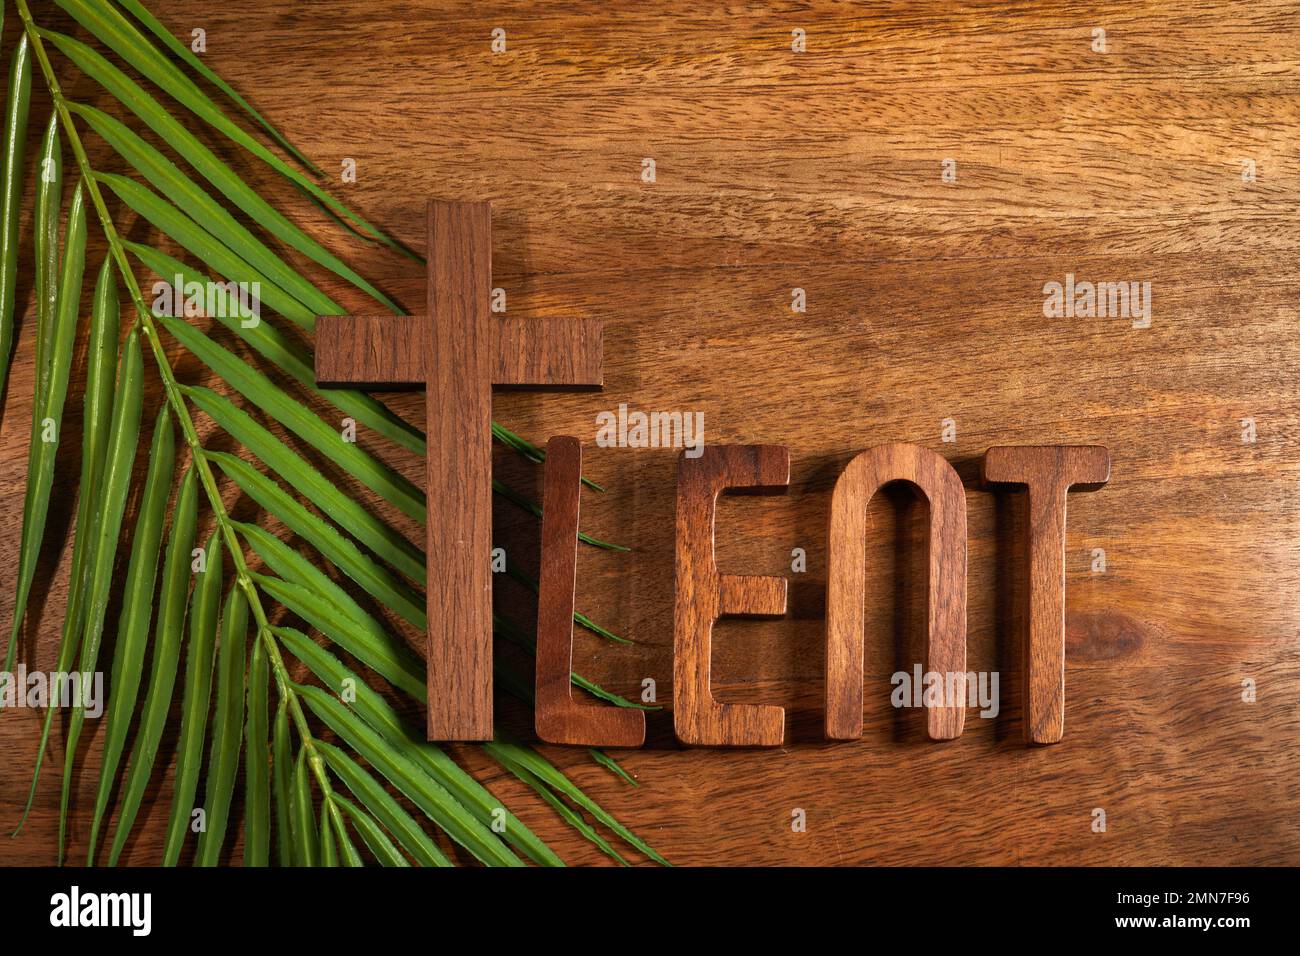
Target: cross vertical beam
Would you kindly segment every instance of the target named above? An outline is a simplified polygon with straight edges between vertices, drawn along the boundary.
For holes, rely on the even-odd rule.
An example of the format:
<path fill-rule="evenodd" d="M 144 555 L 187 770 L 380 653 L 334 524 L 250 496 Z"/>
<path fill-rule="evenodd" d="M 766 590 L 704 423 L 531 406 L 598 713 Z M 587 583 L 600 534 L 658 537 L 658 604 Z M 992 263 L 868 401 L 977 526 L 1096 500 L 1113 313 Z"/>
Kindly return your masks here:
<path fill-rule="evenodd" d="M 427 598 L 428 738 L 432 740 L 491 740 L 493 735 L 492 665 L 491 502 L 491 443 L 492 332 L 489 296 L 491 288 L 491 211 L 489 203 L 458 203 L 430 200 L 427 219 L 429 280 L 427 290 L 428 333 L 425 342 L 427 435 L 426 486 L 428 513 L 426 525 Z"/>

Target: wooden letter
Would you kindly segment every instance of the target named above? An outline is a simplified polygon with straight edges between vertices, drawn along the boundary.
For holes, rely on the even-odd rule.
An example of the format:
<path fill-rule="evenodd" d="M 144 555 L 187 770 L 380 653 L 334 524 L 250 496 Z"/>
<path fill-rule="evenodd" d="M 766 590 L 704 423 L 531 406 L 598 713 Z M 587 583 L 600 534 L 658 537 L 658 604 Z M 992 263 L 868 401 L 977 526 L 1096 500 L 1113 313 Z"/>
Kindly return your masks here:
<path fill-rule="evenodd" d="M 574 603 L 580 500 L 582 452 L 579 440 L 573 437 L 557 436 L 548 441 L 545 467 L 536 661 L 535 728 L 539 738 L 550 743 L 603 747 L 640 747 L 645 740 L 645 717 L 643 711 L 625 708 L 582 705 L 573 700 L 571 683 Z"/>
<path fill-rule="evenodd" d="M 488 203 L 428 202 L 427 313 L 423 316 L 321 316 L 317 324 L 316 374 L 320 387 L 426 387 L 427 433 L 427 733 L 429 740 L 492 740 L 492 600 L 490 565 L 491 501 L 491 389 L 495 384 L 510 387 L 601 387 L 602 334 L 600 323 L 591 321 L 494 319 L 490 313 L 491 267 L 491 211 Z"/>
<path fill-rule="evenodd" d="M 932 739 L 943 740 L 959 737 L 964 725 L 965 695 L 967 552 L 966 500 L 960 478 L 944 458 L 923 447 L 902 443 L 880 445 L 856 456 L 845 468 L 834 488 L 829 525 L 827 607 L 826 709 L 824 730 L 828 739 L 843 740 L 859 738 L 862 728 L 866 556 L 865 552 L 866 508 L 878 489 L 891 481 L 904 480 L 916 486 L 929 503 L 929 539 L 927 671 L 943 675 L 945 690 L 953 674 L 952 687 L 961 691 L 960 700 L 947 699 L 944 706 L 927 709 L 927 732 Z"/>
<path fill-rule="evenodd" d="M 987 449 L 982 470 L 986 482 L 1026 485 L 1028 497 L 1029 543 L 1028 634 L 1022 643 L 1024 683 L 1024 735 L 1027 742 L 1046 744 L 1059 742 L 1064 732 L 1064 619 L 1065 601 L 1064 556 L 1067 492 L 1072 486 L 1079 490 L 1095 490 L 1109 481 L 1110 457 L 1104 446 L 1000 446 Z"/>
<path fill-rule="evenodd" d="M 707 446 L 700 457 L 691 459 L 684 450 L 679 459 L 676 516 L 676 586 L 674 628 L 674 725 L 677 738 L 684 744 L 711 746 L 780 746 L 784 736 L 784 710 L 779 706 L 717 703 L 711 687 L 711 638 L 714 621 L 721 616 L 780 616 L 786 612 L 787 580 L 776 576 L 720 575 L 715 564 L 714 533 L 717 498 L 724 490 L 748 489 L 762 493 L 783 492 L 789 483 L 789 450 L 778 446 Z"/>

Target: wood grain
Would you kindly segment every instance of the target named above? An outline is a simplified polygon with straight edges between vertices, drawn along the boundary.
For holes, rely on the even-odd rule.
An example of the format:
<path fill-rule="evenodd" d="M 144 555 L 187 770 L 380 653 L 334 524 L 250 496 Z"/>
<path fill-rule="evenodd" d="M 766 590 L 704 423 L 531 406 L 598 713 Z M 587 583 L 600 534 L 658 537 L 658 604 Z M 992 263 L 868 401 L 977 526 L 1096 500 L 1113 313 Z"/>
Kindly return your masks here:
<path fill-rule="evenodd" d="M 426 195 L 494 202 L 493 284 L 508 290 L 510 318 L 588 317 L 605 322 L 605 393 L 495 392 L 494 418 L 542 446 L 551 434 L 581 438 L 586 472 L 608 489 L 583 496 L 583 530 L 634 548 L 626 555 L 579 547 L 577 608 L 636 643 L 625 648 L 575 630 L 573 669 L 628 697 L 654 679 L 662 712 L 648 714 L 646 747 L 619 756 L 640 787 L 622 786 L 578 749 L 540 747 L 577 783 L 677 864 L 1300 865 L 1300 497 L 1299 318 L 1300 12 L 1291 0 L 1104 0 L 1095 4 L 889 2 L 876 5 L 556 2 L 540 9 L 509 4 L 157 0 L 150 7 L 186 43 L 194 25 L 207 29 L 207 60 L 326 170 L 339 197 L 416 248 L 422 247 Z M 1001 711 L 942 747 L 928 743 L 924 713 L 890 706 L 890 675 L 924 658 L 926 529 L 922 506 L 887 487 L 869 505 L 861 739 L 828 743 L 823 738 L 827 524 L 835 478 L 860 450 L 892 440 L 921 444 L 950 460 L 967 486 L 969 669 L 1002 672 Z M 787 741 L 773 750 L 681 748 L 674 742 L 672 646 L 676 450 L 595 447 L 593 417 L 618 406 L 703 412 L 710 444 L 782 443 L 791 449 L 790 492 L 773 498 L 722 497 L 715 520 L 718 568 L 789 578 L 788 616 L 715 625 L 711 683 L 719 700 L 783 706 Z M 1065 551 L 1068 734 L 1054 747 L 1024 746 L 1021 644 L 1026 628 L 1026 496 L 981 489 L 978 460 L 991 445 L 1105 444 L 1114 458 L 1106 489 L 1070 499 Z M 22 647 L 31 664 L 53 667 L 65 594 L 83 373 L 76 358 L 49 533 Z M 269 170 L 229 147 L 220 154 L 312 235 L 415 313 L 425 310 L 421 265 L 354 241 Z M 19 282 L 19 338 L 0 423 L 0 566 L 15 568 L 30 423 L 34 341 L 29 283 Z M 1065 277 L 1152 282 L 1151 328 L 1112 318 L 1044 318 L 1043 284 Z M 609 861 L 477 747 L 448 749 L 570 864 Z M 52 864 L 63 750 L 60 718 L 30 820 L 16 839 L 0 839 L 0 863 Z M 11 830 L 25 801 L 41 714 L 0 712 L 0 824 Z M 70 859 L 84 859 L 102 736 L 89 720 L 72 798 Z M 538 569 L 537 520 L 497 500 L 492 538 L 520 569 Z M 161 768 L 123 859 L 156 863 L 171 789 Z M 542 470 L 497 447 L 493 473 L 540 501 Z M 292 253 L 289 259 L 352 314 L 374 313 L 375 304 Z M 419 483 L 425 464 L 361 429 L 357 442 Z M 123 117 L 98 87 L 55 59 L 68 96 Z M 499 579 L 495 606 L 530 625 L 534 593 Z M 498 694 L 498 719 L 527 737 L 533 714 Z M 223 387 L 168 341 L 181 381 Z M 424 395 L 395 391 L 383 400 L 423 426 Z M 95 169 L 123 173 L 122 162 L 93 136 L 86 139 Z M 36 156 L 47 98 L 36 90 L 27 156 Z M 306 448 L 315 465 L 359 498 L 375 497 Z M 110 212 L 141 242 L 153 233 L 110 198 Z M 418 543 L 425 531 L 378 501 L 374 507 Z M 13 577 L 0 578 L 0 627 L 9 625 Z M 227 504 L 249 519 L 258 512 L 226 483 Z M 507 29 L 508 52 L 491 54 L 491 29 Z M 338 181 L 341 159 L 357 160 L 356 183 Z M 1091 50 L 1093 28 L 1106 28 L 1108 52 Z M 941 442 L 940 421 L 956 419 L 956 442 Z M 790 50 L 793 28 L 806 30 L 807 53 Z M 794 287 L 806 290 L 807 312 L 791 312 Z M 658 163 L 655 183 L 640 179 L 645 157 Z M 203 439 L 229 449 L 200 414 Z M 957 182 L 942 181 L 943 159 L 956 160 Z M 1245 417 L 1258 423 L 1257 441 L 1241 440 Z M 792 809 L 806 811 L 807 830 L 791 830 Z M 1107 832 L 1091 829 L 1096 807 L 1107 812 Z M 90 262 L 105 252 L 92 226 Z"/>
<path fill-rule="evenodd" d="M 493 736 L 493 678 L 491 540 L 491 321 L 492 243 L 490 203 L 428 201 L 428 333 L 425 344 L 427 447 L 426 457 L 427 673 L 428 699 L 427 732 L 429 740 L 491 740 Z"/>
<path fill-rule="evenodd" d="M 539 738 L 549 743 L 581 746 L 632 748 L 642 746 L 645 740 L 645 715 L 637 709 L 583 705 L 574 700 L 571 680 L 578 535 L 579 526 L 582 454 L 580 441 L 570 436 L 554 436 L 547 442 L 541 538 L 541 566 L 538 597 L 534 727 Z"/>
<path fill-rule="evenodd" d="M 787 580 L 772 576 L 720 574 L 715 561 L 715 518 L 719 496 L 728 490 L 755 493 L 783 492 L 789 484 L 790 460 L 788 450 L 778 446 L 711 445 L 696 458 L 686 449 L 679 455 L 677 479 L 674 639 L 674 730 L 683 744 L 721 747 L 744 746 L 780 746 L 784 737 L 784 710 L 776 706 L 717 702 L 712 683 L 712 638 L 715 621 L 721 616 L 780 616 L 786 614 Z"/>
<path fill-rule="evenodd" d="M 425 316 L 386 316 L 318 316 L 315 330 L 315 374 L 317 386 L 321 388 L 345 387 L 378 390 L 427 385 L 426 357 L 429 319 Z"/>
<path fill-rule="evenodd" d="M 425 316 L 319 316 L 315 331 L 317 387 L 354 387 L 379 390 L 426 384 L 425 357 L 430 320 Z M 493 386 L 535 388 L 541 387 L 598 388 L 603 384 L 603 322 L 578 319 L 551 319 L 544 322 L 534 319 L 495 318 L 490 323 Z"/>
<path fill-rule="evenodd" d="M 545 320 L 504 318 L 492 322 L 494 368 L 492 384 L 504 387 L 537 388 L 598 388 L 603 385 L 603 323 L 598 320 L 555 318 Z"/>
<path fill-rule="evenodd" d="M 988 449 L 982 461 L 982 478 L 989 483 L 1025 485 L 1029 520 L 1027 547 L 1028 589 L 1027 632 L 1022 639 L 1024 702 L 1023 730 L 1027 742 L 1045 744 L 1058 743 L 1063 736 L 1065 715 L 1065 543 L 1067 492 L 1072 488 L 1079 491 L 1096 490 L 1109 481 L 1110 457 L 1106 448 L 1099 446 L 1001 446 Z"/>
<path fill-rule="evenodd" d="M 926 598 L 927 615 L 925 671 L 947 679 L 952 675 L 955 698 L 947 697 L 941 706 L 926 706 L 927 732 L 933 740 L 950 740 L 962 734 L 966 705 L 967 533 L 966 498 L 960 477 L 945 458 L 928 449 L 907 443 L 892 443 L 868 449 L 852 459 L 836 481 L 829 515 L 827 554 L 825 726 L 828 740 L 854 739 L 861 735 L 865 614 L 867 509 L 873 496 L 886 484 L 897 481 L 908 483 L 922 495 L 928 506 Z"/>

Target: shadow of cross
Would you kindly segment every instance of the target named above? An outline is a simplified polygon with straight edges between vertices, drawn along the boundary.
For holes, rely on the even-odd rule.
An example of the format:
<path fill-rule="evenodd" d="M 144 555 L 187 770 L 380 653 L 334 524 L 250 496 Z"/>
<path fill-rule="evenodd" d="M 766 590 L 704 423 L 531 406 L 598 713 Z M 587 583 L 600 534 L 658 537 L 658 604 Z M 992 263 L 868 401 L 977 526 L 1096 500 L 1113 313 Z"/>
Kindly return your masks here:
<path fill-rule="evenodd" d="M 524 320 L 493 317 L 491 313 L 491 204 L 430 200 L 427 209 L 427 310 L 423 316 L 322 316 L 316 326 L 316 378 L 319 387 L 357 387 L 375 389 L 426 388 L 427 434 L 426 484 L 427 644 L 428 740 L 492 740 L 491 427 L 492 386 L 598 388 L 602 386 L 602 325 L 595 320 Z"/>

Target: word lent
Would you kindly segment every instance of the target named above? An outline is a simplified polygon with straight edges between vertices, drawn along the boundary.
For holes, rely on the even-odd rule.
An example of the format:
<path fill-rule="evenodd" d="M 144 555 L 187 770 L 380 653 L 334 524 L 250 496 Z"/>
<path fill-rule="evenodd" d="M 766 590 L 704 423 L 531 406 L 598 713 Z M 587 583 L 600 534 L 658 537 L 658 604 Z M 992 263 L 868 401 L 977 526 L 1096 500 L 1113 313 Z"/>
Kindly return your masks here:
<path fill-rule="evenodd" d="M 320 387 L 425 388 L 427 413 L 427 735 L 430 740 L 492 740 L 491 393 L 494 387 L 597 388 L 602 387 L 602 324 L 579 319 L 517 320 L 492 315 L 491 205 L 430 200 L 427 209 L 427 313 L 423 316 L 321 316 L 317 325 L 316 376 Z M 714 561 L 714 519 L 719 495 L 728 492 L 782 494 L 789 485 L 790 457 L 784 446 L 703 444 L 703 418 L 649 418 L 621 407 L 601 420 L 600 444 L 683 446 L 678 460 L 674 629 L 675 731 L 681 743 L 705 746 L 779 746 L 784 738 L 784 710 L 777 706 L 716 701 L 710 677 L 712 626 L 722 616 L 781 616 L 786 613 L 787 581 L 777 576 L 722 574 Z M 869 448 L 850 461 L 836 482 L 830 508 L 826 627 L 825 736 L 835 741 L 862 735 L 866 507 L 881 486 L 898 480 L 915 486 L 929 503 L 927 673 L 966 676 L 967 528 L 962 480 L 943 457 L 918 445 L 895 443 Z M 1102 446 L 1008 446 L 989 448 L 982 463 L 985 483 L 1026 488 L 1029 508 L 1028 632 L 1024 644 L 1024 730 L 1028 742 L 1060 741 L 1064 724 L 1064 539 L 1066 491 L 1100 487 L 1109 479 L 1110 457 Z M 579 704 L 570 689 L 581 449 L 577 438 L 552 438 L 546 461 L 539 596 L 535 718 L 538 737 L 554 743 L 606 747 L 640 747 L 646 734 L 640 711 Z M 964 685 L 924 702 L 930 738 L 945 741 L 961 735 L 967 702 Z M 1149 293 L 1115 289 L 1117 306 L 1149 308 Z M 1065 305 L 1077 306 L 1071 275 Z"/>

